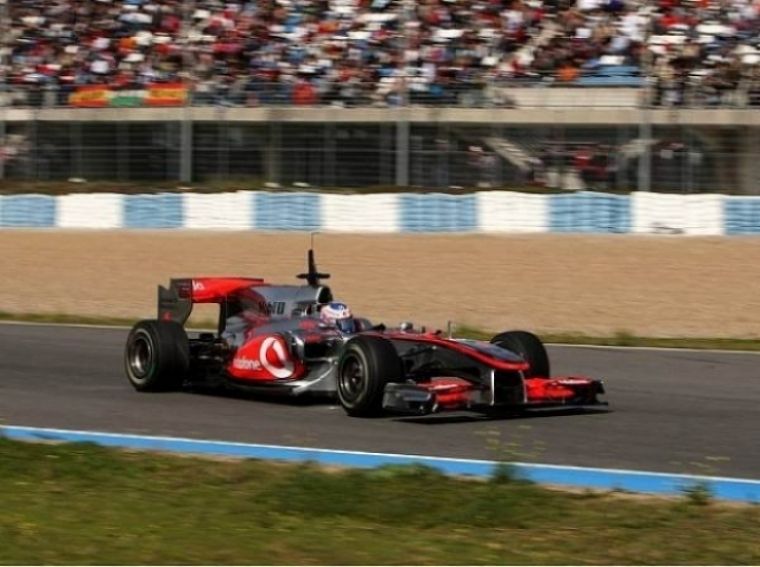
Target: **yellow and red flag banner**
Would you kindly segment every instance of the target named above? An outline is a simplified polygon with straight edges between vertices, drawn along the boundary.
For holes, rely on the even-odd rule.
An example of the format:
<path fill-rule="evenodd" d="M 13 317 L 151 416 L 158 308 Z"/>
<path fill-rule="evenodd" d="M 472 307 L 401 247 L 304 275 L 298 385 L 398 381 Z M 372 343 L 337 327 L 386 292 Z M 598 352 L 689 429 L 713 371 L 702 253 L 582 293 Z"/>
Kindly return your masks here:
<path fill-rule="evenodd" d="M 147 96 L 144 101 L 146 106 L 181 106 L 185 104 L 187 99 L 187 87 L 182 83 L 167 83 L 155 84 L 148 84 Z"/>
<path fill-rule="evenodd" d="M 108 85 L 87 85 L 79 86 L 74 92 L 69 95 L 69 105 L 82 108 L 126 107 L 151 106 L 183 106 L 188 98 L 188 87 L 182 83 L 150 83 L 145 88 L 131 89 L 116 88 Z"/>
<path fill-rule="evenodd" d="M 78 87 L 69 97 L 69 104 L 72 106 L 86 108 L 100 108 L 109 106 L 110 102 L 110 88 L 106 85 L 88 85 Z"/>

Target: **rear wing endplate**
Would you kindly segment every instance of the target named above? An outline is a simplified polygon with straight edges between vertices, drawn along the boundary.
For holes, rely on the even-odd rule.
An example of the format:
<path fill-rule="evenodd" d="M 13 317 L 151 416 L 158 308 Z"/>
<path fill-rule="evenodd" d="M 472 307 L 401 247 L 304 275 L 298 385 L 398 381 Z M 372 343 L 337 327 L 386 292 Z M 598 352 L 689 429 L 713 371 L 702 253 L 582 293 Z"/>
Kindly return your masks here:
<path fill-rule="evenodd" d="M 168 289 L 163 286 L 158 285 L 158 319 L 166 321 L 175 321 L 183 326 L 189 317 L 193 307 L 192 296 L 192 279 L 186 278 L 170 280 L 170 285 Z"/>

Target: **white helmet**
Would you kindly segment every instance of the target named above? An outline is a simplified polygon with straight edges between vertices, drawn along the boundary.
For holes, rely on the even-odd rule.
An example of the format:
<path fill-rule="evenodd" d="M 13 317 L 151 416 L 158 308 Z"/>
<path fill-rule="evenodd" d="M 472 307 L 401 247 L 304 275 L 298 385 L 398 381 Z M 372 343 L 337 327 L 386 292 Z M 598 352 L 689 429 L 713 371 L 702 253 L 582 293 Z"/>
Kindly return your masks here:
<path fill-rule="evenodd" d="M 320 319 L 323 324 L 337 327 L 341 331 L 345 333 L 352 333 L 356 332 L 356 324 L 350 309 L 346 304 L 339 302 L 332 302 L 323 306 L 320 312 Z"/>

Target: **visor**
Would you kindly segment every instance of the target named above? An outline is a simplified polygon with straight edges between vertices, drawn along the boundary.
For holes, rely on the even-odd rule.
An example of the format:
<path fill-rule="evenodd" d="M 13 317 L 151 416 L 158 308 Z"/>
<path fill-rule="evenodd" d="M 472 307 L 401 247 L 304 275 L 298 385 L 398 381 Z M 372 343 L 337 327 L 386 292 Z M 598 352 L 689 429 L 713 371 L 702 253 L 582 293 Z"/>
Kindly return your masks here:
<path fill-rule="evenodd" d="M 338 319 L 335 322 L 338 329 L 342 332 L 347 334 L 351 334 L 356 332 L 356 321 L 351 317 L 348 318 Z"/>

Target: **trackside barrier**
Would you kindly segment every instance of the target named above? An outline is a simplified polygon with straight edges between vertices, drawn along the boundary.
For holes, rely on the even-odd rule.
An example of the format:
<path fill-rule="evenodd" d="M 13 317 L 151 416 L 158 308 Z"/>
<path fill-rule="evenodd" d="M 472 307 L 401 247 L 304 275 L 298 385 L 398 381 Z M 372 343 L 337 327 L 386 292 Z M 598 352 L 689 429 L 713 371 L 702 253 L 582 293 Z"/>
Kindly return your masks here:
<path fill-rule="evenodd" d="M 465 195 L 406 193 L 359 195 L 301 192 L 241 191 L 215 194 L 171 193 L 128 195 L 106 193 L 65 195 L 56 197 L 35 194 L 0 196 L 0 228 L 145 229 L 170 229 L 297 231 L 412 233 L 448 232 L 463 233 L 616 233 L 706 235 L 743 235 L 760 234 L 760 197 L 729 196 L 713 194 L 681 195 L 638 192 L 626 196 L 592 192 L 545 195 L 500 191 L 486 191 Z"/>
<path fill-rule="evenodd" d="M 192 439 L 16 426 L 0 426 L 0 436 L 15 440 L 46 442 L 85 442 L 114 447 L 193 454 L 304 462 L 308 461 L 327 465 L 360 468 L 373 468 L 385 465 L 400 465 L 423 464 L 447 474 L 486 477 L 491 476 L 499 463 L 492 461 L 433 457 L 427 456 L 360 452 Z M 510 463 L 516 476 L 542 484 L 609 490 L 623 490 L 645 493 L 673 495 L 698 486 L 708 488 L 716 498 L 727 500 L 760 503 L 760 480 L 658 473 L 638 471 L 520 463 Z"/>

